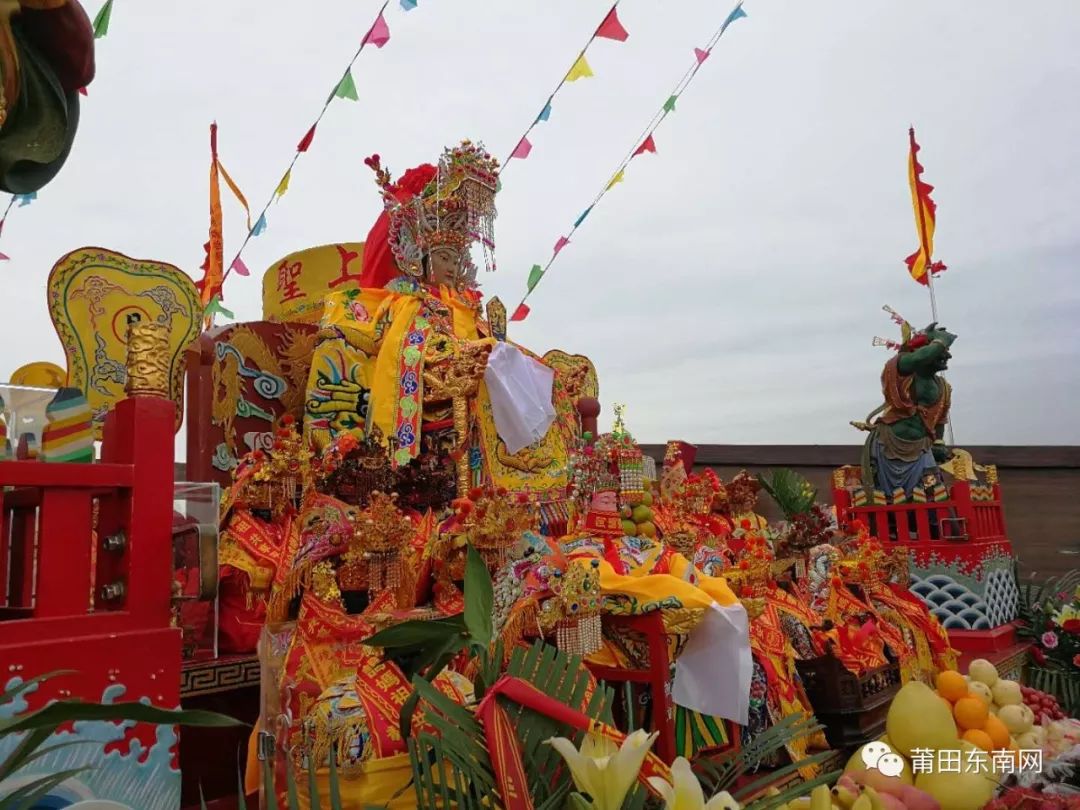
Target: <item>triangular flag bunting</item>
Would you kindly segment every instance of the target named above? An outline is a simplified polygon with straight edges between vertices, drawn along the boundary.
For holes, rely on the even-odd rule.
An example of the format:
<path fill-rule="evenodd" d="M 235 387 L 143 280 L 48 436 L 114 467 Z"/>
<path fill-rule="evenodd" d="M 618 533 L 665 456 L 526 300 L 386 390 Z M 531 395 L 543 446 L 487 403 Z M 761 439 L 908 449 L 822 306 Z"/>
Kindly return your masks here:
<path fill-rule="evenodd" d="M 93 33 L 95 39 L 101 38 L 107 35 L 109 29 L 113 0 L 107 0 L 95 17 L 93 23 Z"/>
<path fill-rule="evenodd" d="M 316 126 L 314 123 L 299 143 L 296 150 L 301 153 L 305 153 L 310 147 L 314 138 L 316 130 Z"/>
<path fill-rule="evenodd" d="M 252 232 L 252 236 L 258 236 L 262 234 L 265 230 L 267 226 L 265 215 L 266 214 L 262 214 L 256 224 Z"/>
<path fill-rule="evenodd" d="M 620 169 L 611 180 L 607 186 L 605 190 L 610 190 L 616 185 L 624 181 L 624 170 Z"/>
<path fill-rule="evenodd" d="M 0 252 L 0 261 L 9 261 L 10 257 L 4 253 Z"/>
<path fill-rule="evenodd" d="M 575 228 L 579 227 L 584 221 L 592 210 L 593 206 L 591 205 L 582 212 L 574 223 Z"/>
<path fill-rule="evenodd" d="M 82 87 L 78 89 L 79 94 L 83 95 L 88 97 L 88 91 L 86 87 Z"/>
<path fill-rule="evenodd" d="M 234 260 L 231 266 L 231 270 L 235 271 L 238 275 L 247 277 L 250 276 L 250 271 L 240 256 L 237 256 Z"/>
<path fill-rule="evenodd" d="M 32 192 L 27 194 L 15 195 L 15 198 L 18 203 L 19 207 L 23 207 L 29 204 L 37 198 L 37 192 Z"/>
<path fill-rule="evenodd" d="M 521 303 L 515 310 L 510 319 L 513 322 L 524 321 L 530 312 L 530 308 L 525 303 Z"/>
<path fill-rule="evenodd" d="M 652 153 L 656 154 L 656 147 L 652 133 L 646 137 L 646 138 L 638 148 L 634 151 L 633 155 L 638 156 L 646 152 Z"/>
<path fill-rule="evenodd" d="M 592 77 L 594 75 L 583 53 L 574 64 L 566 76 L 565 81 L 572 82 L 582 78 Z"/>
<path fill-rule="evenodd" d="M 569 240 L 565 237 L 560 236 L 556 243 L 554 247 L 554 254 L 558 254 L 565 246 L 569 244 Z"/>
<path fill-rule="evenodd" d="M 514 150 L 511 155 L 511 158 L 524 159 L 528 157 L 532 150 L 532 146 L 527 137 L 523 137 Z"/>
<path fill-rule="evenodd" d="M 416 8 L 417 6 L 417 0 L 400 0 L 400 4 L 403 10 L 407 12 Z"/>
<path fill-rule="evenodd" d="M 362 45 L 372 44 L 381 49 L 390 39 L 390 30 L 381 11 L 376 20 L 369 31 L 365 36 Z"/>
<path fill-rule="evenodd" d="M 219 314 L 226 318 L 235 319 L 234 313 L 223 306 L 219 295 L 214 295 L 207 305 L 204 311 L 204 318 L 210 318 L 215 314 Z"/>
<path fill-rule="evenodd" d="M 721 33 L 733 22 L 741 18 L 744 18 L 748 16 L 742 7 L 742 3 L 740 3 L 728 16 L 722 26 Z"/>
<path fill-rule="evenodd" d="M 677 98 L 677 95 L 672 95 L 666 101 L 663 106 L 664 111 L 669 113 L 675 111 L 675 107 Z"/>
<path fill-rule="evenodd" d="M 548 122 L 552 110 L 551 105 L 550 98 L 541 112 L 537 117 L 535 123 L 544 122 Z"/>
<path fill-rule="evenodd" d="M 531 292 L 539 282 L 543 276 L 544 272 L 540 265 L 536 264 L 531 268 L 527 283 L 528 289 Z"/>
<path fill-rule="evenodd" d="M 358 92 L 352 75 L 351 70 L 347 70 L 335 89 L 334 95 L 339 98 L 358 101 Z"/>
<path fill-rule="evenodd" d="M 619 21 L 616 8 L 612 7 L 608 14 L 596 31 L 595 36 L 614 40 L 622 42 L 627 40 L 629 34 Z"/>
<path fill-rule="evenodd" d="M 695 47 L 694 52 L 697 62 L 700 66 L 708 57 L 710 55 L 709 51 L 705 50 Z"/>
<path fill-rule="evenodd" d="M 291 169 L 289 169 L 281 179 L 275 191 L 276 198 L 279 198 L 287 192 L 291 177 Z"/>

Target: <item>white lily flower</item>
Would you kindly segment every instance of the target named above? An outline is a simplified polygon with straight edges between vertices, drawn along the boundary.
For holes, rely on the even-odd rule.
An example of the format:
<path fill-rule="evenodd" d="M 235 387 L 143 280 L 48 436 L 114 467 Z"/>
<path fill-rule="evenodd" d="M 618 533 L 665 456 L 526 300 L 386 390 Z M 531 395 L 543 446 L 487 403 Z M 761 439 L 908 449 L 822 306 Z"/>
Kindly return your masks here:
<path fill-rule="evenodd" d="M 600 735 L 586 734 L 579 751 L 569 739 L 562 737 L 552 738 L 546 741 L 556 749 L 566 762 L 577 790 L 590 796 L 595 810 L 621 810 L 624 800 L 637 779 L 643 762 L 658 734 L 637 730 L 629 735 L 618 748 L 610 739 Z"/>
<path fill-rule="evenodd" d="M 703 790 L 687 759 L 679 756 L 671 766 L 672 784 L 659 777 L 650 777 L 648 781 L 651 787 L 659 793 L 665 802 L 665 810 L 739 810 L 740 806 L 727 791 L 723 791 L 706 802 Z"/>

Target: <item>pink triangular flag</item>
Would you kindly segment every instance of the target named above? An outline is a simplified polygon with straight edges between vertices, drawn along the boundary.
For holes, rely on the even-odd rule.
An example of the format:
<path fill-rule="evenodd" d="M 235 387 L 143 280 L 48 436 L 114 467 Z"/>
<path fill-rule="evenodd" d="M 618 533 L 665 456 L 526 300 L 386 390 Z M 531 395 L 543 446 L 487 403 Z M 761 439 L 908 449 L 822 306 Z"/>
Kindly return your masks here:
<path fill-rule="evenodd" d="M 316 131 L 316 126 L 314 123 L 297 146 L 297 151 L 301 153 L 305 153 L 311 145 Z"/>
<path fill-rule="evenodd" d="M 4 253 L 0 252 L 0 261 L 9 261 L 10 257 Z"/>
<path fill-rule="evenodd" d="M 566 237 L 560 236 L 554 247 L 554 254 L 558 254 L 565 246 L 569 244 L 569 241 Z"/>
<path fill-rule="evenodd" d="M 84 96 L 88 96 L 88 91 L 86 87 L 81 87 L 77 89 L 79 93 Z"/>
<path fill-rule="evenodd" d="M 656 153 L 656 146 L 652 135 L 650 133 L 638 148 L 634 151 L 633 156 L 637 156 L 642 154 L 645 152 Z"/>
<path fill-rule="evenodd" d="M 530 313 L 530 308 L 525 303 L 521 303 L 515 310 L 510 319 L 513 322 L 523 321 Z"/>
<path fill-rule="evenodd" d="M 617 14 L 616 8 L 612 7 L 608 14 L 600 25 L 596 31 L 595 36 L 614 40 L 622 42 L 627 40 L 628 33 L 619 20 Z"/>
<path fill-rule="evenodd" d="M 370 44 L 374 45 L 378 48 L 382 48 L 390 39 L 390 30 L 381 11 L 379 16 L 365 37 L 362 44 Z"/>
<path fill-rule="evenodd" d="M 231 269 L 241 276 L 250 276 L 250 271 L 240 256 L 237 256 L 231 265 Z"/>
<path fill-rule="evenodd" d="M 532 146 L 527 137 L 523 137 L 514 150 L 511 155 L 511 158 L 524 159 L 528 157 L 532 150 Z"/>
<path fill-rule="evenodd" d="M 705 50 L 695 47 L 694 52 L 696 58 L 699 65 L 703 63 L 707 59 L 709 55 L 709 51 Z"/>

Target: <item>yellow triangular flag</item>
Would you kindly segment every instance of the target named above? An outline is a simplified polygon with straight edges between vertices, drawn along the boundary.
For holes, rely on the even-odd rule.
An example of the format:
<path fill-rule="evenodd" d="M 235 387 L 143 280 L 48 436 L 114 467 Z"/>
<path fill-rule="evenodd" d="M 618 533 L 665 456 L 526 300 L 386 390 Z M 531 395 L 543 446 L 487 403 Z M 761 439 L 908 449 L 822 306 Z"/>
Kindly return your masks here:
<path fill-rule="evenodd" d="M 566 77 L 566 81 L 576 81 L 577 79 L 591 77 L 594 75 L 583 54 L 582 54 L 573 65 Z"/>
<path fill-rule="evenodd" d="M 623 182 L 624 178 L 624 170 L 620 169 L 614 177 L 612 178 L 607 187 L 606 190 L 610 190 L 619 183 Z"/>
<path fill-rule="evenodd" d="M 275 195 L 278 199 L 287 192 L 291 176 L 291 167 L 281 179 L 275 191 Z"/>

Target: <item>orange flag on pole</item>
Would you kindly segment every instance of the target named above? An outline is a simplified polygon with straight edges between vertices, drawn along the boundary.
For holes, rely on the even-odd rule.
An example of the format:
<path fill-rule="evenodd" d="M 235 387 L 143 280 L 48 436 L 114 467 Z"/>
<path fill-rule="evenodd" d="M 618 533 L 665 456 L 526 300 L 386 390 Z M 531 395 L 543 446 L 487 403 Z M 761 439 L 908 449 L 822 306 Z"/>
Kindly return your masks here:
<path fill-rule="evenodd" d="M 914 128 L 909 128 L 910 143 L 909 164 L 908 172 L 919 244 L 919 249 L 905 260 L 911 275 L 918 282 L 925 285 L 929 284 L 930 277 L 946 269 L 941 262 L 933 262 L 933 243 L 936 221 L 936 206 L 930 195 L 935 188 L 922 180 L 923 167 L 918 163 L 917 154 L 920 148 L 915 139 Z"/>
<path fill-rule="evenodd" d="M 212 159 L 210 171 L 210 216 L 209 239 L 206 246 L 207 252 L 203 278 L 199 284 L 203 306 L 208 305 L 215 295 L 220 295 L 223 278 L 223 238 L 221 198 L 219 180 L 219 167 L 217 151 L 217 123 L 211 124 L 211 143 Z"/>

